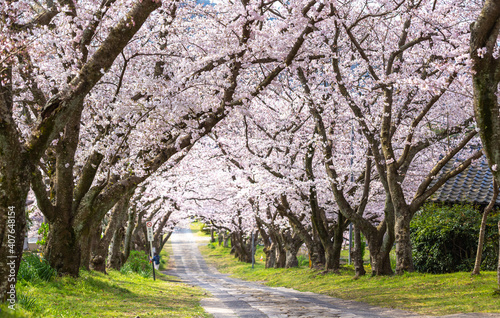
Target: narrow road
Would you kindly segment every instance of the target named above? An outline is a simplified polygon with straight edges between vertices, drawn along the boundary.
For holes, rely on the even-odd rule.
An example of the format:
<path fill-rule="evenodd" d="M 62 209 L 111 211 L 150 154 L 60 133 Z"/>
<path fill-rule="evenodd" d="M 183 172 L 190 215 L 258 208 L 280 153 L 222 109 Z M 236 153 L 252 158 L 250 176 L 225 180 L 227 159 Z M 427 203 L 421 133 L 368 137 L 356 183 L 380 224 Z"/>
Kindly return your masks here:
<path fill-rule="evenodd" d="M 216 318 L 262 318 L 266 317 L 279 318 L 307 318 L 340 317 L 344 318 L 369 317 L 408 317 L 421 318 L 430 316 L 422 316 L 399 310 L 375 307 L 364 303 L 349 301 L 308 292 L 299 292 L 295 290 L 281 287 L 277 288 L 264 286 L 260 284 L 229 278 L 206 264 L 198 249 L 199 243 L 189 229 L 177 229 L 170 238 L 173 249 L 175 266 L 168 274 L 177 276 L 185 282 L 201 287 L 208 291 L 213 297 L 202 300 L 202 306 Z M 446 317 L 499 317 L 500 315 L 472 314 L 465 315 L 451 315 Z"/>

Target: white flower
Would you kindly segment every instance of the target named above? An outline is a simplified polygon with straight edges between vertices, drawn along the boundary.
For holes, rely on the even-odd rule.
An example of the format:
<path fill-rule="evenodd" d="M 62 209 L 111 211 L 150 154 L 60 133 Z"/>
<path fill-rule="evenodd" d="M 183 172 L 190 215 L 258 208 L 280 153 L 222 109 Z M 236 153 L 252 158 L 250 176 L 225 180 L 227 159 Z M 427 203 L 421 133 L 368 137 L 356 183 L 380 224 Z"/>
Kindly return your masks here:
<path fill-rule="evenodd" d="M 483 55 L 487 53 L 487 48 L 485 47 L 481 47 L 483 48 L 478 48 L 477 51 L 477 53 L 480 58 L 482 58 L 485 56 Z"/>
<path fill-rule="evenodd" d="M 493 170 L 491 171 L 497 171 L 497 164 L 493 164 L 495 165 L 492 165 L 491 169 Z"/>

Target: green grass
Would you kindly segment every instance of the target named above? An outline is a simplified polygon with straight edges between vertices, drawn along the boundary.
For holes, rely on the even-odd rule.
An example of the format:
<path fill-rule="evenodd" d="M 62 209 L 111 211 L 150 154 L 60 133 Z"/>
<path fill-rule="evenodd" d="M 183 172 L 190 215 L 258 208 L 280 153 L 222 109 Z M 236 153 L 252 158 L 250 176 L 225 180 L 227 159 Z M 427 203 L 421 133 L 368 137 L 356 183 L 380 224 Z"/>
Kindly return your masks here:
<path fill-rule="evenodd" d="M 210 237 L 210 231 L 207 229 L 209 229 L 204 223 L 197 221 L 194 222 L 190 224 L 190 228 L 193 233 L 193 234 L 204 237 Z M 207 230 L 203 231 L 206 226 Z"/>
<path fill-rule="evenodd" d="M 265 269 L 258 250 L 256 254 L 256 263 L 253 271 L 250 264 L 239 262 L 229 253 L 229 249 L 214 245 L 201 247 L 202 252 L 206 257 L 207 261 L 217 266 L 221 272 L 230 273 L 234 276 L 242 279 L 265 282 L 268 286 L 283 286 L 302 291 L 309 291 L 329 295 L 335 297 L 365 302 L 377 306 L 407 310 L 426 315 L 439 315 L 459 313 L 482 312 L 500 312 L 500 296 L 493 296 L 496 285 L 496 272 L 484 272 L 479 276 L 472 277 L 469 273 L 462 272 L 458 273 L 437 275 L 414 273 L 397 276 L 376 277 L 366 276 L 355 280 L 352 266 L 344 266 L 339 274 L 329 273 L 323 274 L 304 267 L 292 269 Z M 370 272 L 370 267 L 366 266 L 367 271 Z"/>
<path fill-rule="evenodd" d="M 0 305 L 0 317 L 164 317 L 212 317 L 204 311 L 198 302 L 207 294 L 201 289 L 180 283 L 178 278 L 166 275 L 156 271 L 156 281 L 149 277 L 133 272 L 124 272 L 109 270 L 107 275 L 101 273 L 82 270 L 79 278 L 65 277 L 56 277 L 49 281 L 34 278 L 28 275 L 28 281 L 21 279 L 17 285 L 18 300 L 14 311 L 9 309 L 4 305 Z M 171 247 L 168 243 L 166 248 L 160 252 L 160 270 L 171 267 L 169 256 L 171 252 Z M 147 266 L 148 261 L 143 259 Z M 34 266 L 28 262 L 28 266 Z"/>
<path fill-rule="evenodd" d="M 209 317 L 198 304 L 204 293 L 201 289 L 170 281 L 178 279 L 157 272 L 156 281 L 151 278 L 146 278 L 134 273 L 124 274 L 111 270 L 108 275 L 95 272 L 82 271 L 79 278 L 64 277 L 58 278 L 51 282 L 43 282 L 19 284 L 17 289 L 18 293 L 31 296 L 34 300 L 34 304 L 29 312 L 25 310 L 18 304 L 20 317 L 157 317 Z"/>

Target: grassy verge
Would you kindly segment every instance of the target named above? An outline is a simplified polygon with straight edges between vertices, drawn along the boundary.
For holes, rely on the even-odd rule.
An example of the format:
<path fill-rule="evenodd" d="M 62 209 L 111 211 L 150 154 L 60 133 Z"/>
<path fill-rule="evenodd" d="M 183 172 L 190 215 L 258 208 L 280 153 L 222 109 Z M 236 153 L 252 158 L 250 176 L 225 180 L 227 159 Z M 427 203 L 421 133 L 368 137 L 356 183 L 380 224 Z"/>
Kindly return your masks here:
<path fill-rule="evenodd" d="M 177 278 L 156 272 L 156 282 L 151 277 L 150 264 L 145 253 L 132 253 L 122 271 L 109 270 L 107 275 L 98 272 L 80 271 L 80 277 L 76 278 L 68 277 L 59 277 L 44 279 L 37 269 L 42 264 L 38 258 L 27 255 L 19 275 L 20 279 L 17 285 L 18 300 L 14 311 L 9 309 L 4 305 L 0 305 L 0 317 L 212 317 L 205 313 L 199 303 L 205 294 L 201 289 L 180 283 Z M 169 251 L 165 249 L 160 252 L 161 258 L 160 270 L 170 267 Z"/>
<path fill-rule="evenodd" d="M 353 278 L 354 274 L 352 266 L 344 266 L 340 274 L 323 274 L 311 270 L 305 267 L 292 269 L 265 269 L 258 250 L 256 254 L 256 262 L 254 270 L 249 264 L 239 262 L 229 253 L 229 249 L 220 247 L 215 244 L 211 244 L 201 248 L 208 262 L 214 264 L 221 272 L 230 273 L 241 279 L 265 282 L 268 286 L 281 286 L 293 288 L 302 291 L 309 291 L 329 295 L 335 297 L 365 302 L 377 306 L 407 310 L 422 314 L 433 315 L 478 312 L 500 312 L 500 297 L 493 295 L 496 284 L 496 272 L 484 272 L 479 276 L 473 277 L 468 273 L 458 273 L 438 275 L 412 273 L 401 276 L 379 277 L 364 276 L 358 279 Z"/>
<path fill-rule="evenodd" d="M 203 294 L 202 290 L 185 285 L 169 281 L 173 277 L 158 273 L 156 282 L 150 278 L 146 278 L 134 273 L 123 274 L 117 271 L 109 271 L 109 276 L 101 273 L 82 271 L 79 278 L 64 277 L 56 279 L 50 282 L 42 282 L 22 284 L 18 284 L 18 293 L 32 300 L 29 304 L 17 304 L 16 317 L 155 317 L 208 317 L 198 303 Z M 13 315 L 12 311 L 3 309 L 2 314 L 9 313 Z"/>
<path fill-rule="evenodd" d="M 208 229 L 204 223 L 197 221 L 190 223 L 190 228 L 194 235 L 205 237 L 210 237 L 210 233 Z M 207 228 L 206 229 L 206 230 L 203 229 Z"/>

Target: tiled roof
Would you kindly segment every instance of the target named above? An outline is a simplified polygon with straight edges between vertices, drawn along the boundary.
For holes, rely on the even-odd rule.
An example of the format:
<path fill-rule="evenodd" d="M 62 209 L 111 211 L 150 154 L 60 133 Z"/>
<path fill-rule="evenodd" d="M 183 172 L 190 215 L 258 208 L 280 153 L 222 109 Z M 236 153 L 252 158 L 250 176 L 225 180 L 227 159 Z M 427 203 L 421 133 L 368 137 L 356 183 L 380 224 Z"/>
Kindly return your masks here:
<path fill-rule="evenodd" d="M 492 174 L 487 163 L 486 158 L 483 157 L 482 159 L 469 167 L 461 173 L 447 181 L 429 200 L 433 202 L 458 203 L 468 203 L 481 205 L 485 205 L 489 204 L 493 194 Z M 451 170 L 453 163 L 448 163 L 443 169 L 442 173 L 445 173 Z M 496 205 L 500 207 L 500 195 L 496 201 Z"/>

